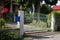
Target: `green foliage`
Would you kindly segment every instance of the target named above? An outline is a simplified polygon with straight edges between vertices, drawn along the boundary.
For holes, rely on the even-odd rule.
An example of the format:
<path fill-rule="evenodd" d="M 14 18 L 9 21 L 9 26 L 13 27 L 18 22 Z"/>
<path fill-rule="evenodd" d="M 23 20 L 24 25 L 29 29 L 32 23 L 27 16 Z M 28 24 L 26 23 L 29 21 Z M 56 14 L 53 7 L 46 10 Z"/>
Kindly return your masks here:
<path fill-rule="evenodd" d="M 12 14 L 8 12 L 9 13 L 2 14 L 4 15 L 3 18 L 4 18 L 6 22 L 11 22 L 9 23 L 13 22 L 14 13 Z"/>
<path fill-rule="evenodd" d="M 49 29 L 51 26 L 51 14 L 48 14 L 47 17 L 47 21 Z"/>
<path fill-rule="evenodd" d="M 41 6 L 40 12 L 44 14 L 48 14 L 52 11 L 51 6 L 44 4 Z"/>
<path fill-rule="evenodd" d="M 4 8 L 8 8 L 9 11 L 10 9 L 10 1 L 6 1 L 8 2 L 4 2 Z"/>
<path fill-rule="evenodd" d="M 22 39 L 21 39 L 19 35 L 15 32 L 9 31 L 10 30 L 2 32 L 0 34 L 0 40 L 24 40 Z"/>
<path fill-rule="evenodd" d="M 60 13 L 55 13 L 56 21 L 56 25 L 60 25 Z"/>
<path fill-rule="evenodd" d="M 4 29 L 5 27 L 5 21 L 2 17 L 0 20 L 0 29 Z"/>
<path fill-rule="evenodd" d="M 31 23 L 33 20 L 33 15 L 28 13 L 25 13 L 24 23 L 26 24 L 27 23 Z"/>
<path fill-rule="evenodd" d="M 24 1 L 20 0 L 18 3 L 20 4 L 18 5 L 22 5 L 22 7 L 28 8 L 32 8 L 32 3 L 35 5 L 41 4 L 39 3 L 43 1 L 44 0 L 22 0 Z M 24 5 L 25 5 L 25 6 L 24 7 Z M 36 7 L 37 7 L 37 6 L 36 5 Z"/>
<path fill-rule="evenodd" d="M 50 5 L 56 5 L 57 2 L 58 0 L 51 0 L 51 1 L 50 0 L 45 0 L 45 3 Z M 53 1 L 51 2 L 51 1 Z"/>
<path fill-rule="evenodd" d="M 21 0 L 11 0 L 14 1 L 16 3 L 17 3 Z"/>
<path fill-rule="evenodd" d="M 55 22 L 56 20 L 55 24 L 57 28 L 57 31 L 60 31 L 60 13 L 55 11 Z"/>

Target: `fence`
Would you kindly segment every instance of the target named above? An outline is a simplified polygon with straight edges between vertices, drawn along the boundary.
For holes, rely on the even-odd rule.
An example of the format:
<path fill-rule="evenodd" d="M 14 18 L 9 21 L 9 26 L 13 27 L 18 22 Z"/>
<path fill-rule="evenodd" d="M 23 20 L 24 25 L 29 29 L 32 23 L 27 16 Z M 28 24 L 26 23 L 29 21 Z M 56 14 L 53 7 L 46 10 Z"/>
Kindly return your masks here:
<path fill-rule="evenodd" d="M 40 14 L 38 23 L 37 20 L 37 16 L 34 16 L 33 18 L 34 20 L 32 25 L 37 26 L 43 28 L 50 28 L 51 24 L 51 16 L 50 15 L 48 16 L 45 14 Z"/>

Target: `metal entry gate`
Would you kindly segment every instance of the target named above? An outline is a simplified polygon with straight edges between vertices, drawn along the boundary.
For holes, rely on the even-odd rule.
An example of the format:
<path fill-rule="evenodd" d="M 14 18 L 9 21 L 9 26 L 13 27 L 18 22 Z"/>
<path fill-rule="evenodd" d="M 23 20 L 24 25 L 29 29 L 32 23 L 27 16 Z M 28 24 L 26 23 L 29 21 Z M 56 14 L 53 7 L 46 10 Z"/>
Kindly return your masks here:
<path fill-rule="evenodd" d="M 47 31 L 50 30 L 50 26 L 51 24 L 50 24 L 50 17 L 44 14 L 40 14 L 39 21 L 38 22 L 36 21 L 37 20 L 37 16 L 31 16 L 31 15 L 33 15 L 33 14 L 30 14 L 30 16 L 26 15 L 25 18 L 29 19 L 28 18 L 31 18 L 29 21 L 30 23 L 25 24 L 25 27 L 24 27 L 26 32 L 41 32 L 41 31 Z M 33 20 L 33 21 L 30 21 Z M 34 18 L 32 19 L 32 18 Z M 25 20 L 26 21 L 26 20 Z M 28 21 L 28 20 L 27 20 Z"/>

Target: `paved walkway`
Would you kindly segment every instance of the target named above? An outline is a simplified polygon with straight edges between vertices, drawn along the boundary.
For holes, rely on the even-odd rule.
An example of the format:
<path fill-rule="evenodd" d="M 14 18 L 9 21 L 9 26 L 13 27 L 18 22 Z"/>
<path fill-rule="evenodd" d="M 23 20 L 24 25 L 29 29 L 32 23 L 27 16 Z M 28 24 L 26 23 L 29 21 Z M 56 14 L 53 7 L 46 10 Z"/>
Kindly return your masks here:
<path fill-rule="evenodd" d="M 33 27 L 28 25 L 24 25 L 24 31 L 30 32 L 33 31 L 42 31 L 42 28 L 37 27 Z M 6 23 L 6 26 L 13 29 L 19 29 L 21 27 L 17 27 L 17 24 L 10 24 Z M 48 30 L 43 30 L 46 31 Z"/>
<path fill-rule="evenodd" d="M 31 33 L 33 34 L 26 33 L 27 35 L 28 36 L 24 39 L 27 40 L 60 40 L 60 34 L 59 33 L 57 34 L 58 33 L 46 32 L 42 32 L 38 33 Z M 29 25 L 24 25 L 24 30 L 26 31 L 30 31 L 34 30 L 37 31 L 35 30 L 39 31 L 37 30 L 41 31 L 42 29 L 37 27 L 27 26 Z M 6 24 L 7 27 L 8 25 L 8 27 L 13 29 L 18 28 L 20 28 L 15 25 L 17 24 Z"/>
<path fill-rule="evenodd" d="M 60 40 L 60 34 L 48 33 L 41 33 L 43 34 L 40 33 L 38 34 L 30 34 L 30 36 L 26 37 L 25 40 Z"/>

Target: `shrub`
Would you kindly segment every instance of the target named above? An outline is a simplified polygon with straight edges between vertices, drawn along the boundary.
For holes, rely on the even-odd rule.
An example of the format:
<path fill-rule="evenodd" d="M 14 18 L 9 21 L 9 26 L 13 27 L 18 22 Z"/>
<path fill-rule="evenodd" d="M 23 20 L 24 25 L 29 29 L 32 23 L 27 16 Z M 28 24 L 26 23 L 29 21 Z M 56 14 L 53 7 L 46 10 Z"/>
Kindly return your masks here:
<path fill-rule="evenodd" d="M 44 4 L 41 6 L 40 12 L 44 14 L 48 14 L 52 12 L 51 6 Z"/>
<path fill-rule="evenodd" d="M 0 29 L 4 29 L 5 27 L 5 21 L 2 17 L 0 20 Z"/>
<path fill-rule="evenodd" d="M 30 23 L 33 21 L 33 15 L 28 13 L 25 13 L 24 20 L 24 22 L 25 24 Z"/>
<path fill-rule="evenodd" d="M 20 37 L 16 32 L 8 31 L 10 30 L 2 32 L 0 34 L 0 40 L 24 40 L 21 38 Z"/>

